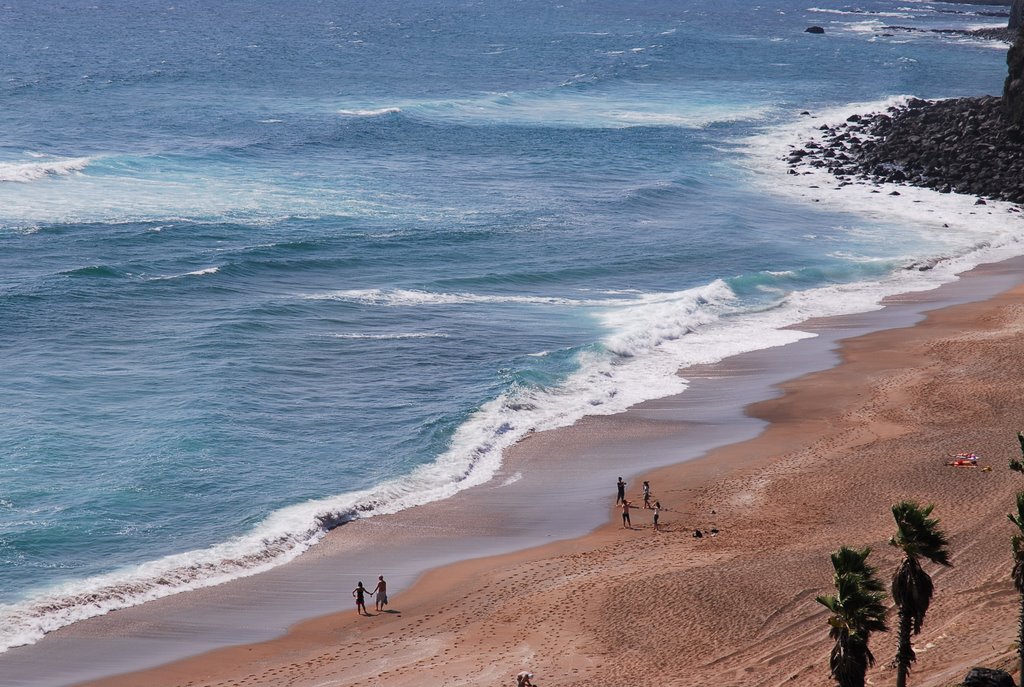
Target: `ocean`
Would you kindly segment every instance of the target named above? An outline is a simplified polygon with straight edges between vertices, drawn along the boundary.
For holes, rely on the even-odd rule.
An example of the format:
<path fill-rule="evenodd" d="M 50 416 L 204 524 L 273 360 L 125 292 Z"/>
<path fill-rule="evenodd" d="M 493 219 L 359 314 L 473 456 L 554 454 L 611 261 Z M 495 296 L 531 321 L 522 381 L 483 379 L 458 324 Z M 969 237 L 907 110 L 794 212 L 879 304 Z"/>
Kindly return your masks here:
<path fill-rule="evenodd" d="M 897 197 L 817 176 L 788 175 L 781 156 L 823 122 L 913 95 L 930 99 L 1001 92 L 1006 44 L 949 34 L 884 28 L 973 28 L 1006 24 L 989 6 L 875 0 L 818 7 L 790 0 L 754 5 L 744 0 L 464 1 L 126 2 L 8 0 L 0 9 L 4 59 L 0 100 L 0 650 L 36 642 L 47 632 L 93 615 L 269 569 L 297 557 L 338 524 L 437 500 L 490 480 L 501 463 L 502 450 L 533 431 L 568 425 L 587 415 L 617 413 L 642 400 L 686 392 L 677 368 L 811 337 L 795 326 L 811 317 L 869 311 L 886 295 L 935 287 L 975 264 L 1024 253 L 1020 220 L 1000 204 L 912 189 Z"/>

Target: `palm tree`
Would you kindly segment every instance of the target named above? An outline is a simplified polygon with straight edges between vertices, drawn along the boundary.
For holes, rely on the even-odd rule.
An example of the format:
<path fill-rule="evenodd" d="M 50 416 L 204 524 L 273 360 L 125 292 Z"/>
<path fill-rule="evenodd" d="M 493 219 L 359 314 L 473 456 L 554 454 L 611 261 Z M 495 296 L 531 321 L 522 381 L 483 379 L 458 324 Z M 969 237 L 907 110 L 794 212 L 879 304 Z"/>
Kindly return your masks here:
<path fill-rule="evenodd" d="M 911 643 L 911 632 L 918 635 L 933 595 L 933 584 L 931 578 L 920 565 L 922 558 L 944 566 L 950 566 L 947 549 L 948 541 L 938 527 L 938 520 L 929 517 L 934 505 L 923 507 L 911 501 L 904 501 L 891 507 L 898 531 L 890 540 L 890 545 L 897 547 L 904 553 L 904 558 L 892 578 L 892 594 L 899 611 L 899 642 L 896 659 L 898 669 L 896 687 L 905 687 L 911 664 L 917 659 Z"/>
<path fill-rule="evenodd" d="M 1011 458 L 1009 461 L 1009 465 L 1010 469 L 1019 472 L 1024 473 L 1024 461 Z M 1018 432 L 1017 437 L 1020 444 L 1022 455 L 1024 458 L 1024 432 Z"/>
<path fill-rule="evenodd" d="M 842 547 L 830 556 L 835 572 L 833 579 L 837 591 L 836 595 L 819 596 L 815 599 L 832 613 L 828 620 L 830 627 L 829 636 L 835 643 L 830 655 L 830 673 L 840 687 L 864 687 L 866 670 L 874 664 L 874 658 L 867 645 L 871 632 L 888 630 L 885 623 L 884 586 L 875 576 L 875 570 L 865 562 L 871 548 L 855 549 Z"/>
<path fill-rule="evenodd" d="M 1013 583 L 1020 596 L 1020 613 L 1018 625 L 1018 652 L 1020 659 L 1021 675 L 1024 680 L 1024 492 L 1018 492 L 1016 496 L 1017 513 L 1008 515 L 1009 520 L 1017 526 L 1018 531 L 1011 539 L 1014 558 L 1014 564 L 1012 572 Z"/>

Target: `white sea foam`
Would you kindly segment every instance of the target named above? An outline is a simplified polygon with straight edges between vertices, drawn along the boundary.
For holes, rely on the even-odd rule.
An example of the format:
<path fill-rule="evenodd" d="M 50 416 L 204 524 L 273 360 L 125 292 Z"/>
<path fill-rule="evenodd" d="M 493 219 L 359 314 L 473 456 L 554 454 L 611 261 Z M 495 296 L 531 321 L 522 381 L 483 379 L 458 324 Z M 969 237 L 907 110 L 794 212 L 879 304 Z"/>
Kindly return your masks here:
<path fill-rule="evenodd" d="M 1006 23 L 1005 22 L 993 23 L 973 23 L 962 27 L 964 30 L 973 31 L 1000 29 L 1006 28 Z"/>
<path fill-rule="evenodd" d="M 344 116 L 361 117 L 376 117 L 389 114 L 393 114 L 401 112 L 401 108 L 397 107 L 384 107 L 373 109 L 340 109 L 337 113 Z"/>
<path fill-rule="evenodd" d="M 301 298 L 309 300 L 334 300 L 360 304 L 393 307 L 475 304 L 512 304 L 587 307 L 616 307 L 671 302 L 681 298 L 677 293 L 638 294 L 634 291 L 607 291 L 608 296 L 616 293 L 629 294 L 632 298 L 574 298 L 562 296 L 540 296 L 481 294 L 466 292 L 438 292 L 404 289 L 352 289 L 302 294 Z"/>
<path fill-rule="evenodd" d="M 871 220 L 875 231 L 886 232 L 888 227 L 898 226 L 901 234 L 912 239 L 914 245 L 928 245 L 935 255 L 906 258 L 908 263 L 928 259 L 935 265 L 927 271 L 903 270 L 877 282 L 856 284 L 852 287 L 881 298 L 889 294 L 930 289 L 957 278 L 956 274 L 982 263 L 1004 259 L 1024 253 L 1024 222 L 1013 204 L 989 200 L 984 206 L 975 205 L 976 197 L 952 193 L 942 194 L 930 189 L 893 184 L 856 183 L 841 187 L 827 170 L 805 166 L 798 175 L 789 175 L 785 159 L 793 148 L 821 139 L 820 125 L 839 125 L 852 115 L 879 112 L 906 102 L 908 96 L 896 96 L 881 101 L 858 103 L 814 113 L 815 117 L 801 117 L 748 140 L 748 166 L 752 181 L 769 191 L 808 203 L 818 203 L 834 211 L 842 211 Z"/>
<path fill-rule="evenodd" d="M 862 21 L 844 22 L 838 25 L 843 29 L 857 33 L 877 33 L 886 25 L 883 21 L 876 19 Z"/>
<path fill-rule="evenodd" d="M 394 333 L 384 334 L 362 333 L 339 333 L 331 335 L 333 338 L 363 340 L 390 340 L 413 339 L 440 338 L 448 338 L 449 334 L 440 332 L 411 332 L 407 333 Z"/>
<path fill-rule="evenodd" d="M 809 7 L 808 12 L 841 15 L 847 15 L 862 16 L 866 15 L 876 17 L 899 18 L 914 18 L 913 14 L 905 12 L 872 11 L 855 9 L 853 10 L 846 10 L 830 8 Z"/>
<path fill-rule="evenodd" d="M 217 273 L 220 269 L 219 265 L 180 274 L 161 276 L 150 278 L 154 281 L 177 279 L 192 276 L 203 276 Z"/>
<path fill-rule="evenodd" d="M 685 128 L 701 128 L 716 122 L 743 121 L 759 119 L 772 110 L 771 106 L 721 102 L 720 95 L 709 94 L 703 99 L 692 93 L 672 95 L 638 86 L 627 92 L 600 94 L 579 92 L 569 88 L 561 88 L 552 92 L 492 93 L 466 99 L 404 102 L 399 106 L 340 111 L 345 115 L 376 116 L 392 111 L 400 111 L 407 116 L 426 120 L 471 124 L 499 122 L 508 125 L 568 126 L 578 128 L 623 128 L 639 126 L 671 126 Z M 593 78 L 578 74 L 562 83 L 562 87 Z"/>
<path fill-rule="evenodd" d="M 555 305 L 572 305 L 582 303 L 578 300 L 561 297 L 498 295 L 487 295 L 468 293 L 451 293 L 401 289 L 353 289 L 305 294 L 303 298 L 311 300 L 329 300 L 344 301 L 361 304 L 389 306 L 406 306 L 499 303 L 509 303 Z"/>
<path fill-rule="evenodd" d="M 27 183 L 49 177 L 70 175 L 86 168 L 93 158 L 87 157 L 78 157 L 76 158 L 57 158 L 27 162 L 0 162 L 0 182 Z"/>
<path fill-rule="evenodd" d="M 517 472 L 507 478 L 503 481 L 501 486 L 508 486 L 517 482 L 522 479 L 522 472 Z"/>
<path fill-rule="evenodd" d="M 254 226 L 270 225 L 295 218 L 352 217 L 379 214 L 389 200 L 385 194 L 360 188 L 339 172 L 338 189 L 325 189 L 314 200 L 303 196 L 288 185 L 271 181 L 272 173 L 253 173 L 244 166 L 195 166 L 194 162 L 171 155 L 158 159 L 145 156 L 106 155 L 65 161 L 57 164 L 49 159 L 13 166 L 0 162 L 0 178 L 28 180 L 34 176 L 34 183 L 0 183 L 0 228 L 11 229 L 25 224 L 90 223 L 122 224 L 135 222 L 204 224 L 230 222 Z M 39 178 L 40 174 L 60 175 L 60 188 Z M 402 212 L 397 203 L 387 211 Z M 87 164 L 89 169 L 74 171 Z"/>
<path fill-rule="evenodd" d="M 1007 48 L 1012 43 L 996 40 L 986 40 L 980 41 L 973 39 L 968 39 L 963 42 L 969 42 L 972 46 L 1001 51 L 1001 52 L 1005 52 Z"/>

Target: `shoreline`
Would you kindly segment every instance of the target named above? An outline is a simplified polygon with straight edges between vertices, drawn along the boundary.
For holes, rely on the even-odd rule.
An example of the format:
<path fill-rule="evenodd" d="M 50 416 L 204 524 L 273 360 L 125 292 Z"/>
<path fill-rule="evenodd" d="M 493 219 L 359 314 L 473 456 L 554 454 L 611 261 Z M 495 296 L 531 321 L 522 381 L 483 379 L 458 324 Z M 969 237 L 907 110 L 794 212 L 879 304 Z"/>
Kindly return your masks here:
<path fill-rule="evenodd" d="M 708 455 L 730 454 L 744 441 L 756 441 L 769 422 L 749 417 L 739 435 L 734 428 L 749 405 L 759 409 L 794 379 L 836 368 L 838 340 L 908 327 L 921 318 L 921 312 L 991 297 L 1019 283 L 1023 258 L 978 268 L 963 279 L 932 290 L 889 299 L 887 308 L 867 314 L 813 320 L 799 327 L 820 335 L 779 348 L 747 353 L 684 375 L 695 383 L 683 395 L 643 403 L 621 415 L 590 417 L 571 427 L 537 434 L 521 442 L 511 451 L 502 472 L 489 483 L 441 502 L 346 525 L 301 558 L 268 573 L 122 610 L 63 628 L 39 643 L 0 655 L 0 669 L 17 684 L 74 684 L 108 674 L 95 685 L 133 685 L 134 676 L 115 676 L 171 662 L 146 673 L 146 684 L 176 684 L 176 676 L 225 652 L 252 652 L 254 647 L 217 648 L 241 642 L 268 642 L 257 646 L 275 655 L 284 647 L 311 646 L 325 625 L 351 626 L 347 586 L 350 577 L 373 580 L 378 568 L 389 578 L 395 608 L 431 608 L 428 589 L 455 569 L 480 565 L 489 570 L 488 555 L 515 561 L 536 557 L 538 545 L 557 538 L 556 549 L 576 546 L 592 538 L 608 537 L 611 494 L 607 474 L 637 447 L 652 450 L 653 460 L 619 469 L 634 486 L 639 483 L 630 475 L 678 471 L 702 475 L 697 482 L 751 467 L 727 461 L 718 466 Z M 677 508 L 687 497 L 681 493 L 666 499 L 665 523 L 691 516 L 696 527 L 713 528 L 718 520 Z M 387 549 L 375 568 L 342 563 L 354 556 L 366 561 L 383 539 Z M 571 456 L 555 480 L 544 456 L 555 451 Z M 529 489 L 509 498 L 500 494 L 516 484 Z M 472 517 L 473 527 L 444 523 L 459 517 Z M 514 528 L 535 528 L 533 535 L 514 535 Z M 578 513 L 566 499 L 567 490 L 577 497 Z M 534 514 L 538 503 L 560 503 Z M 443 552 L 435 548 L 442 540 L 455 549 Z M 737 403 L 744 392 L 762 396 Z"/>

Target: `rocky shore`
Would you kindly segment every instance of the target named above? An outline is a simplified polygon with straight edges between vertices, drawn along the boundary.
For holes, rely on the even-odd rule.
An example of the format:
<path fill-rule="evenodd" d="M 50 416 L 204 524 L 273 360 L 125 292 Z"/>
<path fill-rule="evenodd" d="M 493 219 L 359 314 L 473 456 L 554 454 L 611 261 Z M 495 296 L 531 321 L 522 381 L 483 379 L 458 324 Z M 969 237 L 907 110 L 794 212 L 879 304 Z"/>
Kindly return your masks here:
<path fill-rule="evenodd" d="M 1003 111 L 1001 98 L 986 96 L 935 101 L 911 99 L 902 107 L 890 107 L 887 111 L 865 115 L 853 115 L 844 123 L 835 126 L 821 125 L 819 139 L 793 146 L 788 156 L 790 174 L 799 174 L 811 168 L 823 168 L 834 174 L 841 184 L 886 182 L 927 187 L 946 193 L 953 192 L 978 196 L 980 205 L 990 198 L 1024 204 L 1024 146 L 1018 129 L 1010 126 Z"/>
<path fill-rule="evenodd" d="M 1008 43 L 1013 42 L 1018 30 L 1007 27 L 997 27 L 966 30 L 960 29 L 926 29 L 896 25 L 881 26 L 881 36 L 891 36 L 897 33 L 930 33 L 961 36 L 983 40 L 995 40 Z M 1009 16 L 1008 13 L 991 13 L 992 16 Z"/>

